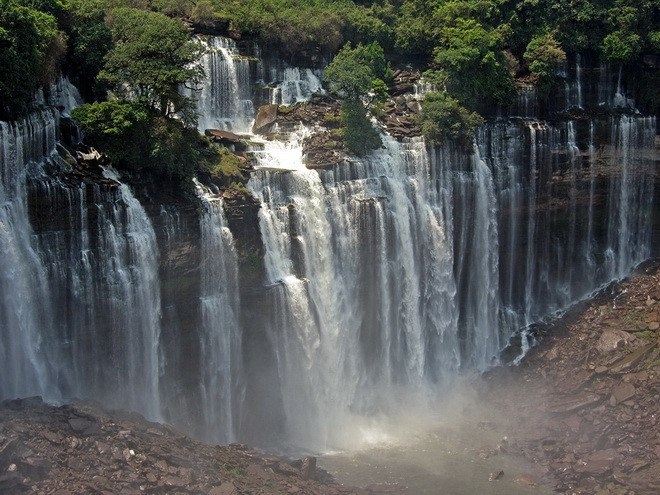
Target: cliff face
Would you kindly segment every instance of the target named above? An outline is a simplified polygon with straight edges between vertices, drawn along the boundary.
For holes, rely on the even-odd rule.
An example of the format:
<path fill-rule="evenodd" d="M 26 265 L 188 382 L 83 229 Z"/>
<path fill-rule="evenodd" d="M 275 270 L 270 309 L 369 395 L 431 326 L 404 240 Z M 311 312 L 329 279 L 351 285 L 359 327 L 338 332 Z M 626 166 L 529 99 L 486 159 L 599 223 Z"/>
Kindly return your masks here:
<path fill-rule="evenodd" d="M 412 401 L 436 392 L 444 381 L 463 369 L 483 370 L 499 362 L 501 351 L 516 334 L 509 358 L 514 359 L 534 341 L 527 327 L 581 298 L 601 284 L 621 276 L 652 253 L 657 158 L 655 119 L 633 113 L 618 81 L 606 67 L 568 70 L 566 88 L 545 111 L 546 121 L 536 117 L 540 107 L 532 90 L 523 93 L 509 116 L 491 120 L 479 130 L 472 155 L 448 143 L 430 150 L 414 130 L 414 117 L 425 89 L 404 73 L 383 122 L 400 139 L 384 136 L 384 147 L 365 159 L 349 157 L 323 137 L 336 126 L 337 102 L 310 95 L 318 86 L 318 73 L 241 55 L 235 43 L 210 39 L 205 62 L 212 70 L 200 95 L 203 125 L 244 132 L 259 103 L 301 105 L 280 108 L 266 138 L 251 138 L 247 153 L 255 167 L 247 186 L 253 196 L 197 184 L 197 197 L 186 198 L 166 184 L 135 176 L 118 177 L 93 155 L 72 157 L 58 143 L 59 113 L 48 109 L 17 124 L 2 124 L 3 205 L 3 249 L 12 255 L 2 265 L 2 291 L 17 294 L 0 305 L 2 374 L 0 398 L 40 394 L 55 400 L 84 397 L 145 414 L 149 419 L 171 422 L 196 437 L 218 442 L 246 439 L 255 444 L 280 443 L 323 449 L 351 440 L 339 435 L 371 414 L 396 409 L 396 391 L 406 390 Z"/>

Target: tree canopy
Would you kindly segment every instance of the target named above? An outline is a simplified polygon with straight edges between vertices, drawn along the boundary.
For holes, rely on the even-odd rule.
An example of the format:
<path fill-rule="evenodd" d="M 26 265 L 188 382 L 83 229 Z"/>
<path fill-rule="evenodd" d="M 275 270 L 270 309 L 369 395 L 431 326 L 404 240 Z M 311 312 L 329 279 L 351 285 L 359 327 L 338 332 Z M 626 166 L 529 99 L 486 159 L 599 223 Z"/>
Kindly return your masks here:
<path fill-rule="evenodd" d="M 53 80 L 66 50 L 66 36 L 58 28 L 54 15 L 21 4 L 15 0 L 0 0 L 0 73 L 0 118 L 15 118 L 26 110 L 32 100 L 37 89 Z"/>
<path fill-rule="evenodd" d="M 385 59 L 383 50 L 378 43 L 373 42 L 367 45 L 358 44 L 355 48 L 349 42 L 340 50 L 327 67 L 324 74 L 325 79 L 333 90 L 341 93 L 344 97 L 341 118 L 343 127 L 344 143 L 349 150 L 357 155 L 363 155 L 381 145 L 381 138 L 373 127 L 367 115 L 367 111 L 362 100 L 368 93 L 373 92 L 380 96 L 387 87 L 383 79 L 391 78 L 390 69 Z"/>
<path fill-rule="evenodd" d="M 110 84 L 114 91 L 128 99 L 135 98 L 143 102 L 151 109 L 165 115 L 178 112 L 185 109 L 188 99 L 180 94 L 179 89 L 182 84 L 199 82 L 204 72 L 197 63 L 202 51 L 202 47 L 191 40 L 188 32 L 179 20 L 169 18 L 163 14 L 131 8 L 118 8 L 111 12 L 109 20 L 114 46 L 106 55 L 104 67 L 99 74 L 100 79 Z"/>

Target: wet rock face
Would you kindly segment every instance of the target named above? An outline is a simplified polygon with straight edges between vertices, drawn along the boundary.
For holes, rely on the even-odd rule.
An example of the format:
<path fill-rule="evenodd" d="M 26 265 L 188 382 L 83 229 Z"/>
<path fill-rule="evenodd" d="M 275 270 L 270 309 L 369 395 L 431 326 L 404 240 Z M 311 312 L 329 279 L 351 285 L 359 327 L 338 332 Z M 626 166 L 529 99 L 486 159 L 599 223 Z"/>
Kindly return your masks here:
<path fill-rule="evenodd" d="M 547 467 L 549 480 L 559 492 L 581 494 L 655 494 L 660 492 L 660 436 L 658 428 L 658 406 L 660 398 L 660 334 L 654 323 L 660 319 L 660 260 L 645 263 L 630 279 L 616 285 L 584 308 L 570 315 L 553 326 L 539 347 L 533 350 L 517 369 L 496 371 L 489 376 L 489 387 L 511 402 L 505 408 L 517 427 L 512 439 L 516 449 Z"/>
<path fill-rule="evenodd" d="M 265 456 L 238 444 L 222 447 L 208 445 L 193 441 L 169 427 L 147 422 L 138 414 L 103 411 L 88 403 L 54 407 L 43 403 L 39 397 L 0 403 L 0 493 L 8 495 L 20 494 L 83 493 L 162 493 L 236 495 L 252 493 L 286 494 L 295 493 L 335 494 L 342 493 L 360 493 L 358 489 L 334 485 L 325 472 L 316 468 L 314 457 L 292 462 Z"/>

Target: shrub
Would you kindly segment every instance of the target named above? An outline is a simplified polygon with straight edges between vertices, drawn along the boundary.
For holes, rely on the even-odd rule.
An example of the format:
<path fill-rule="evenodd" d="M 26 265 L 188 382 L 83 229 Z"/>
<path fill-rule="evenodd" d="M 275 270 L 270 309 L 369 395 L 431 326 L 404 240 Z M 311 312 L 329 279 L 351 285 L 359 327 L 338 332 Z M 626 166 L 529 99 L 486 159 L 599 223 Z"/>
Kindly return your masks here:
<path fill-rule="evenodd" d="M 555 79 L 556 70 L 558 65 L 566 60 L 566 55 L 560 45 L 555 38 L 553 34 L 549 34 L 538 35 L 532 38 L 524 54 L 524 57 L 528 64 L 531 72 L 537 79 L 542 92 L 547 93 Z"/>
<path fill-rule="evenodd" d="M 460 143 L 466 150 L 471 149 L 475 132 L 478 126 L 484 123 L 483 118 L 475 112 L 471 112 L 461 105 L 457 99 L 453 98 L 446 93 L 428 93 L 422 105 L 422 132 L 429 144 L 438 144 L 444 139 L 453 139 Z"/>

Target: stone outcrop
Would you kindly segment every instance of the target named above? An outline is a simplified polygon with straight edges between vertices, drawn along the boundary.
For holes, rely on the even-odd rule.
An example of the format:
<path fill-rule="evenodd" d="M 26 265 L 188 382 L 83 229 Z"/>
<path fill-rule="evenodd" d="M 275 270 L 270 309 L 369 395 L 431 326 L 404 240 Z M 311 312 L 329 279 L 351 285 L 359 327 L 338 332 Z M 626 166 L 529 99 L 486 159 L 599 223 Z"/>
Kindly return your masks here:
<path fill-rule="evenodd" d="M 278 132 L 288 132 L 293 131 L 302 124 L 314 128 L 313 133 L 303 141 L 303 160 L 306 166 L 311 169 L 328 168 L 349 160 L 348 154 L 343 142 L 343 138 L 340 129 L 340 100 L 333 96 L 316 94 L 309 101 L 290 106 L 265 105 L 259 108 L 253 131 L 272 138 L 272 133 L 276 128 Z"/>
<path fill-rule="evenodd" d="M 215 129 L 206 129 L 204 134 L 212 140 L 212 141 L 225 146 L 230 145 L 235 145 L 240 144 L 243 138 L 239 135 L 233 132 Z"/>
<path fill-rule="evenodd" d="M 255 134 L 264 134 L 272 131 L 272 129 L 278 118 L 278 105 L 272 104 L 269 104 L 259 107 L 252 129 Z"/>
<path fill-rule="evenodd" d="M 419 83 L 421 75 L 418 71 L 399 70 L 394 72 L 393 80 L 389 87 L 390 98 L 386 101 L 378 118 L 379 123 L 386 129 L 388 133 L 398 139 L 414 137 L 421 135 L 420 115 L 421 111 L 421 95 L 415 95 L 415 85 Z"/>

